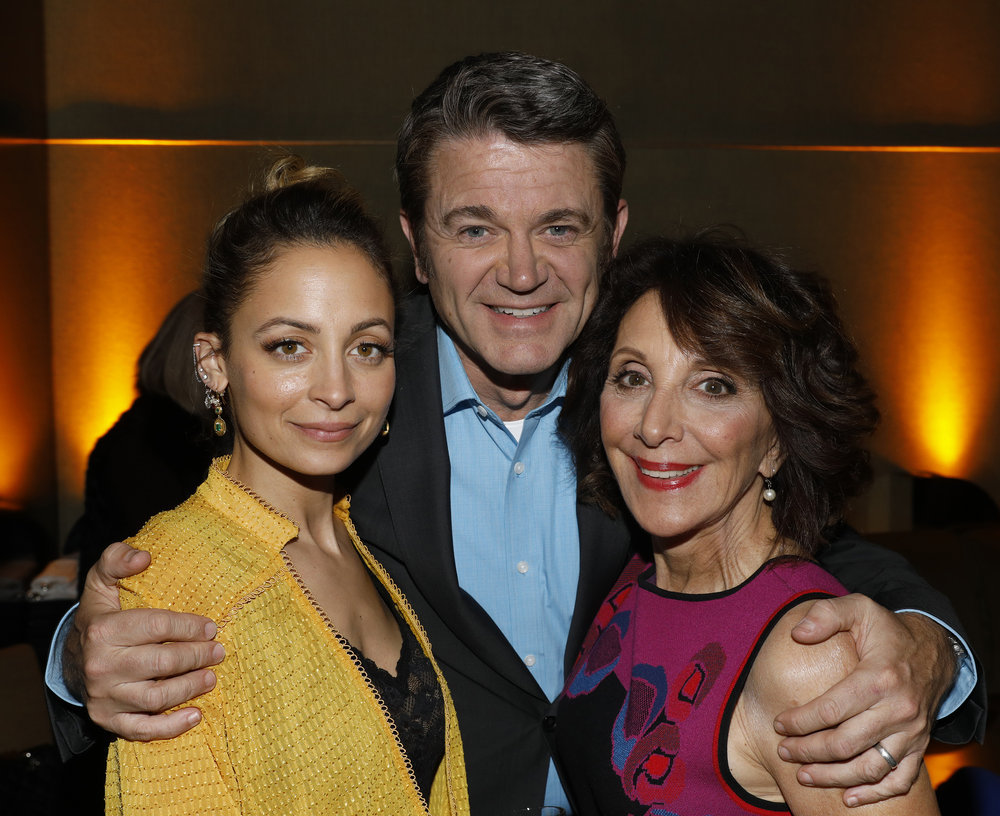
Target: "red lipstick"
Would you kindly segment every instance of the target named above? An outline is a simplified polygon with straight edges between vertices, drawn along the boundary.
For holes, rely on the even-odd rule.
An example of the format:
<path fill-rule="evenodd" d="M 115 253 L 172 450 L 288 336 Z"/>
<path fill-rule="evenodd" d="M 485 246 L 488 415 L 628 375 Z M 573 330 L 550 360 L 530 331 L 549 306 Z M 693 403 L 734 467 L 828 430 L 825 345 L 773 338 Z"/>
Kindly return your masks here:
<path fill-rule="evenodd" d="M 634 457 L 633 459 L 640 484 L 651 489 L 664 491 L 681 489 L 690 485 L 698 478 L 702 469 L 701 465 L 668 462 L 668 463 L 655 462 Z"/>

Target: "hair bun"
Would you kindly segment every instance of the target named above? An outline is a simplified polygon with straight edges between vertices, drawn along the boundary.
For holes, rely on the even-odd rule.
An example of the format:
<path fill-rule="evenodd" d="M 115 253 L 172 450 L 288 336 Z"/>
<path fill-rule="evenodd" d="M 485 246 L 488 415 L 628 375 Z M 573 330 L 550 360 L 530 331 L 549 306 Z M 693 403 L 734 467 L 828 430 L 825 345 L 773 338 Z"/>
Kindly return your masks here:
<path fill-rule="evenodd" d="M 320 182 L 329 189 L 343 192 L 351 189 L 343 175 L 336 169 L 307 164 L 303 158 L 297 154 L 287 153 L 278 157 L 264 173 L 260 189 L 251 191 L 251 197 L 256 194 L 274 192 L 304 182 Z"/>

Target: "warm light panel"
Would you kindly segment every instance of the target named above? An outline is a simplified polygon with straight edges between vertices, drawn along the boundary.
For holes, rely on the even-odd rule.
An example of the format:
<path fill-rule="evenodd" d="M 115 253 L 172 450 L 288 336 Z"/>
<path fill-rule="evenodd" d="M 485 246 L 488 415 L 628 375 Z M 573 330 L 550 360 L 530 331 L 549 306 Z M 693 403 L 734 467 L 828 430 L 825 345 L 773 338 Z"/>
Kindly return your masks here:
<path fill-rule="evenodd" d="M 136 359 L 175 300 L 196 286 L 205 237 L 215 215 L 214 210 L 232 202 L 231 188 L 214 197 L 205 187 L 204 169 L 181 149 L 146 146 L 78 146 L 51 148 L 51 179 L 52 311 L 58 476 L 63 497 L 82 497 L 86 460 L 94 443 L 132 402 Z M 60 523 L 65 531 L 80 510 L 66 505 Z"/>
<path fill-rule="evenodd" d="M 37 467 L 36 458 L 44 448 L 44 428 L 39 428 L 33 423 L 26 423 L 23 408 L 15 399 L 2 399 L 0 403 L 0 495 L 0 507 L 5 506 L 19 508 L 31 497 L 32 489 L 38 489 L 32 474 Z M 3 379 L 8 379 L 3 371 Z M 16 387 L 11 390 L 16 392 Z"/>
<path fill-rule="evenodd" d="M 998 273 L 992 262 L 998 250 L 995 232 L 987 223 L 991 212 L 988 202 L 981 199 L 984 182 L 975 165 L 958 157 L 925 156 L 898 163 L 893 170 L 900 195 L 886 200 L 880 219 L 886 227 L 881 233 L 881 263 L 888 267 L 872 269 L 880 277 L 875 286 L 881 306 L 879 353 L 874 361 L 880 372 L 880 393 L 892 434 L 902 443 L 891 457 L 910 471 L 970 478 L 981 462 L 982 443 L 1000 402 L 1000 345 L 995 341 L 999 312 Z"/>
<path fill-rule="evenodd" d="M 974 318 L 975 308 L 970 299 L 976 291 L 977 281 L 948 254 L 948 235 L 928 237 L 928 242 L 940 241 L 942 246 L 929 246 L 926 264 L 913 263 L 911 279 L 901 281 L 904 287 L 900 299 L 900 310 L 905 316 L 900 344 L 910 358 L 906 364 L 911 373 L 901 395 L 909 401 L 909 410 L 903 420 L 913 441 L 915 452 L 928 471 L 948 475 L 966 473 L 969 452 L 982 431 L 987 409 L 995 396 L 995 385 L 978 383 L 977 368 L 989 364 L 989 349 L 978 354 L 978 345 L 984 342 L 983 322 Z"/>
<path fill-rule="evenodd" d="M 128 182 L 136 169 L 134 159 L 119 161 L 107 154 L 96 154 L 85 164 L 54 161 L 65 166 L 53 175 L 53 187 L 72 186 L 75 194 L 65 199 L 53 194 L 53 265 L 61 274 L 53 283 L 53 328 L 56 392 L 56 429 L 59 442 L 60 477 L 64 487 L 78 488 L 90 448 L 132 401 L 135 360 L 173 299 L 173 288 L 165 285 L 159 264 L 151 263 L 170 238 L 160 234 L 161 210 L 170 211 L 157 200 L 155 184 Z"/>

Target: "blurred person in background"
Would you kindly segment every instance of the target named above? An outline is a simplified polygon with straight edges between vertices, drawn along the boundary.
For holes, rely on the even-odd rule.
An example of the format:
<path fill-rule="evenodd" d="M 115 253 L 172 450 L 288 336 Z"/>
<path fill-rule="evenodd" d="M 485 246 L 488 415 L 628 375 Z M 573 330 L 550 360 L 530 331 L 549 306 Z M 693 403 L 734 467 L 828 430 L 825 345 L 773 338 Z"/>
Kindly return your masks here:
<path fill-rule="evenodd" d="M 109 541 L 119 541 L 135 534 L 149 518 L 182 502 L 204 478 L 213 455 L 221 454 L 228 442 L 212 435 L 202 420 L 204 393 L 191 370 L 191 346 L 195 334 L 202 329 L 203 303 L 199 292 L 191 292 L 179 300 L 170 310 L 157 332 L 139 356 L 136 381 L 137 398 L 95 445 L 88 458 L 85 487 L 84 512 L 68 533 L 65 552 L 79 552 L 80 563 L 78 577 L 80 593 L 88 570 L 96 562 Z"/>

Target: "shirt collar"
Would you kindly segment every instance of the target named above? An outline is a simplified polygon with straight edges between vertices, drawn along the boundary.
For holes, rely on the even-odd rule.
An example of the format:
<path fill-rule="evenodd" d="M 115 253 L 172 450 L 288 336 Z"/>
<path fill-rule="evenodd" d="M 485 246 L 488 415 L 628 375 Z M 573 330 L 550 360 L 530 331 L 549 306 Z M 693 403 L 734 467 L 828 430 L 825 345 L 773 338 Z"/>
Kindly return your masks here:
<path fill-rule="evenodd" d="M 436 329 L 443 412 L 446 415 L 462 408 L 474 408 L 482 403 L 471 384 L 460 358 L 455 344 L 439 324 Z M 529 413 L 528 416 L 543 415 L 561 406 L 564 400 L 567 384 L 568 359 L 562 365 L 548 396 L 543 404 Z"/>

